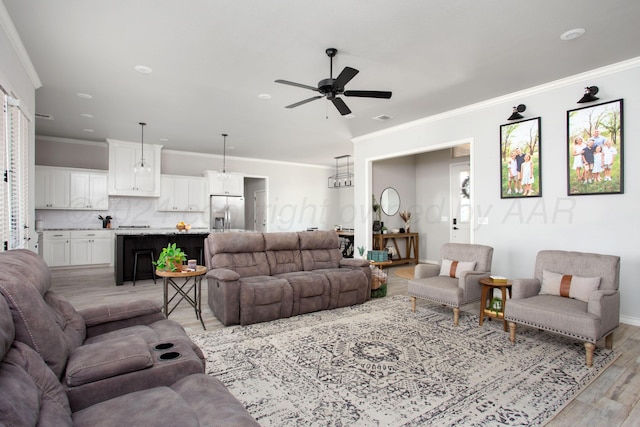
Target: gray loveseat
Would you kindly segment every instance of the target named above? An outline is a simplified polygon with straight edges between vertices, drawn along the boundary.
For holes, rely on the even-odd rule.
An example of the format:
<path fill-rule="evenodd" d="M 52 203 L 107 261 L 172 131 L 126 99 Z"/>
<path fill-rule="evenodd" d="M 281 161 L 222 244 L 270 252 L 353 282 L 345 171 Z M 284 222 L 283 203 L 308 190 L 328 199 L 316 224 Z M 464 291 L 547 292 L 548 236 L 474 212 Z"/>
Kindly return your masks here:
<path fill-rule="evenodd" d="M 218 425 L 238 421 L 238 425 L 257 425 L 244 408 L 217 379 L 204 375 L 204 358 L 202 352 L 188 337 L 180 325 L 165 318 L 158 305 L 150 301 L 140 300 L 94 307 L 78 312 L 64 297 L 50 290 L 51 276 L 48 266 L 38 254 L 25 250 L 0 252 L 0 388 L 0 425 L 71 425 L 72 419 L 74 425 Z"/>
<path fill-rule="evenodd" d="M 216 316 L 224 325 L 240 324 L 244 325 L 273 320 L 316 311 L 359 304 L 370 299 L 371 287 L 371 272 L 368 260 L 342 258 L 337 233 L 332 231 L 310 231 L 305 232 L 256 233 L 248 232 L 212 233 L 205 240 L 205 263 L 209 271 L 206 276 L 208 281 L 208 303 Z"/>
<path fill-rule="evenodd" d="M 239 401 L 231 395 L 220 381 L 204 374 L 194 374 L 186 376 L 167 386 L 156 387 L 122 395 L 87 407 L 78 411 L 73 411 L 62 385 L 54 373 L 34 349 L 15 339 L 15 329 L 10 309 L 4 298 L 0 298 L 0 426 L 71 426 L 80 427 L 117 426 L 218 426 L 222 425 L 245 426 L 259 426 Z"/>

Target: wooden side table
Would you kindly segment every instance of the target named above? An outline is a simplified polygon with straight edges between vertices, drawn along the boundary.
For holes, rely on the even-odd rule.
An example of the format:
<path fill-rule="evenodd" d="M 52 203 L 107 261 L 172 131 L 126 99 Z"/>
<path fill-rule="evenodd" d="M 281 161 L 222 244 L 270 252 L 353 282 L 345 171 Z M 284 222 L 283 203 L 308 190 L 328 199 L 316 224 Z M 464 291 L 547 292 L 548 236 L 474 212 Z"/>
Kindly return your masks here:
<path fill-rule="evenodd" d="M 482 326 L 485 317 L 500 319 L 503 319 L 504 327 L 504 331 L 508 332 L 508 324 L 506 320 L 504 320 L 504 312 L 507 300 L 506 296 L 507 290 L 511 298 L 512 281 L 508 280 L 505 282 L 495 282 L 492 278 L 488 277 L 480 279 L 479 283 L 482 285 L 481 296 L 481 301 L 479 319 L 479 325 Z M 490 306 L 493 294 L 493 289 L 497 288 L 501 289 L 502 303 L 501 311 L 497 311 L 491 310 L 491 306 Z"/>
<path fill-rule="evenodd" d="M 168 317 L 183 300 L 187 301 L 194 309 L 196 314 L 196 318 L 199 319 L 204 329 L 206 329 L 201 312 L 201 298 L 202 300 L 201 283 L 202 277 L 207 271 L 206 267 L 198 265 L 195 270 L 188 270 L 183 265 L 183 270 L 174 272 L 160 270 L 156 270 L 156 276 L 163 277 L 164 299 L 164 314 Z M 168 299 L 168 292 L 169 284 L 176 292 Z M 178 295 L 180 297 L 170 310 L 169 305 Z M 174 279 L 184 278 L 184 282 L 180 286 Z M 193 289 L 193 297 L 189 294 Z"/>

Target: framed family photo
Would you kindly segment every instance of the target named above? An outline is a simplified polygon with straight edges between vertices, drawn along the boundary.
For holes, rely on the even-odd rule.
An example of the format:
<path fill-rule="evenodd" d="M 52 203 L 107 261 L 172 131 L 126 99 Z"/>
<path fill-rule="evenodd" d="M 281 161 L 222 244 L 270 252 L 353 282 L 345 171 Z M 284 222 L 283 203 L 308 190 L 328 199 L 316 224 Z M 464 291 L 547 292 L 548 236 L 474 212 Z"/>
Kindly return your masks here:
<path fill-rule="evenodd" d="M 623 99 L 567 111 L 567 195 L 616 194 L 622 194 L 624 178 L 623 167 L 624 162 L 623 147 Z"/>
<path fill-rule="evenodd" d="M 542 197 L 541 176 L 540 138 L 541 130 L 541 119 L 539 117 L 506 124 L 500 126 L 500 159 L 501 181 L 501 198 Z"/>

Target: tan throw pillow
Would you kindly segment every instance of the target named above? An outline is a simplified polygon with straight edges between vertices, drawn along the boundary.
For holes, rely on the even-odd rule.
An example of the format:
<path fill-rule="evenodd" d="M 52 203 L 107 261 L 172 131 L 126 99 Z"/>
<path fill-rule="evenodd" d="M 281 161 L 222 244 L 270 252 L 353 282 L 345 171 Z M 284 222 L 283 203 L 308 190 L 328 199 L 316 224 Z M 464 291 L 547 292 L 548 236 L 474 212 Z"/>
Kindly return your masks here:
<path fill-rule="evenodd" d="M 459 278 L 462 272 L 469 271 L 474 271 L 477 262 L 467 262 L 444 259 L 443 258 L 439 275 L 442 276 L 446 276 L 454 278 Z"/>
<path fill-rule="evenodd" d="M 548 294 L 577 299 L 588 303 L 589 296 L 592 291 L 599 289 L 601 277 L 583 277 L 572 275 L 564 275 L 557 273 L 543 270 L 542 279 L 542 284 L 540 294 Z"/>

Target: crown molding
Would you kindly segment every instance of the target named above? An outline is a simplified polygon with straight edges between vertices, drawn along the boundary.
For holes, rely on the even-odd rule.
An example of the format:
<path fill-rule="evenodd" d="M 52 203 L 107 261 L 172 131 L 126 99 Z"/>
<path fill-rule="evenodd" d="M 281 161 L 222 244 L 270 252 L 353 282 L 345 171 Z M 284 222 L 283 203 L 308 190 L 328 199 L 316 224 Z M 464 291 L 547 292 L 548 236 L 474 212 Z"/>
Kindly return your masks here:
<path fill-rule="evenodd" d="M 16 29 L 6 8 L 3 2 L 0 0 L 0 26 L 6 35 L 20 61 L 34 88 L 37 89 L 41 87 L 42 83 Z"/>
<path fill-rule="evenodd" d="M 640 67 L 640 56 L 623 61 L 550 82 L 498 97 L 465 106 L 460 108 L 448 111 L 405 123 L 378 131 L 353 138 L 351 140 L 354 144 L 366 141 L 371 139 L 409 129 L 431 123 L 481 110 L 490 107 L 503 104 L 507 102 L 516 101 L 526 97 L 554 90 L 599 77 L 605 76 L 635 68 Z"/>

